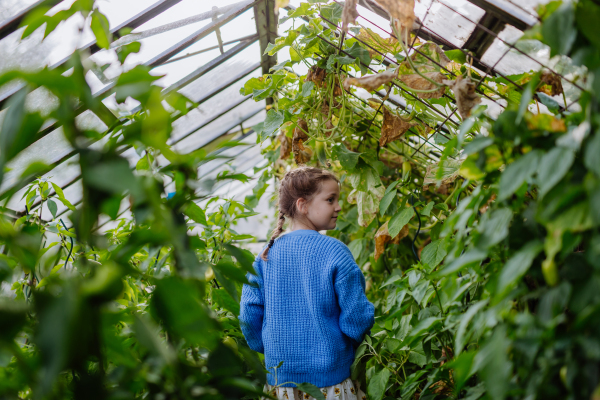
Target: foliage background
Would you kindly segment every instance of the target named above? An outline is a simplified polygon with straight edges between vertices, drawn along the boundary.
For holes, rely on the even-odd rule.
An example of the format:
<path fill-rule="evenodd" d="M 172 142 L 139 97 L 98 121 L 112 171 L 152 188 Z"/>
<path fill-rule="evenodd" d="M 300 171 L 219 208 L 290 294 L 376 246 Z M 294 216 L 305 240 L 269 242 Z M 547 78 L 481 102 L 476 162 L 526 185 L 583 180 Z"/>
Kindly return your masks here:
<path fill-rule="evenodd" d="M 239 329 L 239 292 L 255 256 L 235 244 L 247 238 L 235 232 L 235 220 L 249 216 L 269 183 L 299 162 L 333 169 L 342 179 L 343 216 L 330 234 L 347 243 L 367 278 L 367 294 L 376 306 L 376 326 L 358 350 L 352 372 L 373 399 L 594 398 L 599 397 L 600 221 L 600 137 L 597 103 L 600 37 L 595 27 L 600 18 L 600 7 L 592 1 L 551 2 L 539 10 L 542 21 L 525 35 L 550 47 L 552 56 L 567 56 L 586 72 L 577 79 L 583 90 L 576 107 L 564 107 L 543 93 L 557 94 L 558 86 L 546 70 L 509 77 L 519 88 L 503 77 L 483 76 L 471 68 L 469 56 L 409 38 L 399 10 L 389 9 L 397 37 L 405 36 L 407 44 L 352 27 L 341 35 L 342 20 L 351 21 L 351 4 L 308 2 L 282 18 L 294 18 L 294 26 L 267 49 L 270 53 L 289 48 L 291 59 L 274 67 L 271 74 L 247 81 L 242 94 L 275 99 L 264 122 L 255 127 L 268 161 L 252 195 L 241 202 L 213 197 L 197 198 L 198 167 L 219 155 L 202 151 L 181 155 L 167 145 L 175 114 L 187 112 L 192 102 L 175 92 L 164 97 L 147 67 L 139 66 L 119 76 L 115 88 L 118 102 L 131 97 L 140 102 L 140 112 L 120 120 L 105 133 L 80 130 L 74 122 L 79 106 L 102 113 L 84 78 L 86 54 L 76 52 L 65 67 L 31 73 L 12 71 L 0 76 L 0 84 L 20 80 L 28 85 L 10 99 L 0 133 L 0 180 L 6 164 L 32 143 L 45 120 L 57 120 L 78 155 L 83 181 L 83 201 L 76 209 L 53 182 L 37 178 L 50 167 L 34 163 L 20 177 L 29 190 L 22 200 L 31 206 L 37 198 L 52 211 L 59 201 L 73 210 L 71 221 L 44 220 L 38 211 L 16 218 L 4 211 L 0 220 L 0 279 L 15 282 L 0 304 L 0 392 L 6 398 L 257 398 L 266 376 L 261 357 L 248 348 Z M 29 14 L 25 36 L 45 23 L 47 31 L 76 12 L 85 15 L 101 47 L 111 42 L 106 20 L 91 1 L 77 0 L 70 9 L 48 18 L 42 9 Z M 25 94 L 42 85 L 59 99 L 59 107 L 46 117 L 25 108 Z M 117 218 L 118 206 L 126 196 L 134 216 L 104 235 L 94 229 L 100 217 Z M 431 138 L 438 147 L 436 163 L 410 148 L 404 138 Z M 506 109 L 494 120 L 478 102 L 480 96 L 506 100 Z M 128 143 L 146 155 L 133 172 L 117 148 Z M 460 116 L 458 124 L 439 117 L 424 102 Z M 85 143 L 106 134 L 109 138 L 102 149 L 92 150 Z M 134 42 L 120 51 L 119 62 L 140 49 Z M 244 174 L 224 173 L 217 179 L 246 181 Z M 403 109 L 387 99 L 393 95 L 402 97 L 410 107 Z M 307 75 L 294 74 L 294 65 L 301 63 L 310 69 Z M 457 82 L 473 82 L 474 91 L 459 89 Z M 165 184 L 175 182 L 175 194 L 166 197 Z M 549 113 L 535 112 L 537 103 L 545 104 Z M 169 163 L 160 167 L 155 159 L 165 157 Z M 372 100 L 356 87 L 376 94 Z M 406 55 L 408 45 L 418 50 Z"/>

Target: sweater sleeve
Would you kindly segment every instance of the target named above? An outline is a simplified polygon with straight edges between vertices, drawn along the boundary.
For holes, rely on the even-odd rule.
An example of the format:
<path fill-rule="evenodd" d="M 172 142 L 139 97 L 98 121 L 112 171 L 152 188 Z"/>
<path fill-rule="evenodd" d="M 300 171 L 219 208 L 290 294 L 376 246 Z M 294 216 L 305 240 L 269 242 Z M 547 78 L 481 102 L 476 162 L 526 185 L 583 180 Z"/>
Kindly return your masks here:
<path fill-rule="evenodd" d="M 262 328 L 264 316 L 264 306 L 263 283 L 262 275 L 260 269 L 260 260 L 257 258 L 254 264 L 256 275 L 248 273 L 246 276 L 250 284 L 244 284 L 242 290 L 239 319 L 242 332 L 250 348 L 256 352 L 264 353 L 264 347 L 262 337 Z"/>
<path fill-rule="evenodd" d="M 374 324 L 374 306 L 367 298 L 365 292 L 365 279 L 363 273 L 355 262 L 349 250 L 341 257 L 341 263 L 338 274 L 335 280 L 335 289 L 341 311 L 339 321 L 339 325 L 342 332 L 351 339 L 355 348 L 359 346 Z"/>

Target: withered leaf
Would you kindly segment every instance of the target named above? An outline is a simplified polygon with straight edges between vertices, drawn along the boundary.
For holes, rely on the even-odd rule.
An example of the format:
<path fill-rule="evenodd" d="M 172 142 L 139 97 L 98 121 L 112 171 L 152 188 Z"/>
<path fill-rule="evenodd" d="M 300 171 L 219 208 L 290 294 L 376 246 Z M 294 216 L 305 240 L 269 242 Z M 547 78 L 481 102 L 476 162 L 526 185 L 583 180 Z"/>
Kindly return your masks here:
<path fill-rule="evenodd" d="M 360 78 L 354 78 L 354 77 L 345 79 L 344 84 L 344 88 L 349 91 L 350 85 L 355 86 L 363 88 L 369 91 L 374 91 L 382 85 L 386 84 L 390 82 L 397 77 L 397 69 L 389 69 L 384 72 L 379 73 L 365 76 Z"/>
<path fill-rule="evenodd" d="M 548 71 L 544 71 L 541 76 L 540 80 L 540 84 L 537 90 L 538 92 L 542 92 L 550 96 L 559 95 L 563 93 L 563 89 L 561 79 L 558 75 L 552 72 Z"/>
<path fill-rule="evenodd" d="M 409 33 L 413 28 L 416 17 L 414 11 L 414 7 L 415 5 L 414 0 L 375 0 L 380 6 L 386 10 L 390 17 L 390 20 L 395 20 L 394 22 L 399 32 L 404 36 L 405 27 Z"/>
<path fill-rule="evenodd" d="M 294 159 L 297 164 L 304 164 L 310 160 L 312 156 L 312 150 L 308 147 L 306 147 L 302 144 L 309 138 L 306 132 L 308 132 L 308 125 L 305 120 L 299 119 L 296 127 L 294 130 L 292 141 L 292 150 L 294 154 Z"/>
<path fill-rule="evenodd" d="M 286 136 L 286 135 L 284 131 L 280 131 L 278 138 L 280 142 L 280 155 L 279 159 L 284 159 L 284 160 L 288 158 L 291 152 L 292 141 L 293 140 Z"/>
<path fill-rule="evenodd" d="M 455 95 L 458 111 L 462 118 L 465 119 L 469 117 L 473 107 L 481 102 L 481 98 L 476 92 L 476 86 L 474 82 L 473 83 L 470 78 L 464 78 L 460 76 L 455 80 L 444 80 L 444 83 L 450 87 Z"/>
<path fill-rule="evenodd" d="M 423 90 L 432 90 L 438 88 L 437 86 L 418 74 L 412 74 L 410 75 L 400 75 L 399 79 L 412 89 Z M 418 97 L 423 99 L 440 98 L 444 95 L 446 87 L 442 85 L 439 89 L 433 92 L 427 92 L 423 93 L 419 92 L 415 93 Z M 441 84 L 444 80 L 444 75 L 438 72 L 430 72 L 423 74 L 427 77 L 432 80 Z"/>
<path fill-rule="evenodd" d="M 399 244 L 401 239 L 407 236 L 409 232 L 408 224 L 404 226 L 396 237 L 392 239 L 389 233 L 388 228 L 388 222 L 386 221 L 378 230 L 375 235 L 375 252 L 374 257 L 376 261 L 384 253 L 386 244 L 390 242 L 394 244 Z"/>
<path fill-rule="evenodd" d="M 402 47 L 395 37 L 391 36 L 387 38 L 382 38 L 379 34 L 368 28 L 361 28 L 359 35 L 356 37 L 359 41 L 364 42 L 371 57 L 372 58 L 388 53 L 396 54 L 402 51 Z M 417 37 L 415 44 L 421 43 L 420 42 Z"/>
<path fill-rule="evenodd" d="M 325 79 L 326 75 L 326 71 L 318 66 L 314 65 L 310 69 L 305 80 L 305 81 L 309 82 L 313 82 L 316 86 L 320 87 Z"/>
<path fill-rule="evenodd" d="M 348 32 L 348 25 L 351 23 L 355 23 L 356 19 L 359 15 L 357 11 L 357 6 L 358 0 L 345 0 L 344 6 L 342 14 L 342 29 L 344 32 Z"/>
<path fill-rule="evenodd" d="M 391 142 L 398 139 L 405 134 L 407 130 L 413 126 L 419 125 L 418 123 L 407 121 L 398 116 L 397 116 L 387 109 L 387 107 L 383 107 L 383 115 L 384 115 L 382 128 L 381 132 L 381 136 L 379 141 L 380 147 L 382 147 Z"/>
<path fill-rule="evenodd" d="M 440 163 L 436 164 L 429 164 L 426 169 L 425 177 L 423 183 L 423 189 L 427 190 L 429 185 L 433 184 L 435 185 L 439 184 L 443 186 L 448 185 L 455 181 L 459 177 L 459 173 L 463 160 L 452 160 L 448 159 L 441 162 L 441 171 L 439 171 L 440 167 Z M 438 182 L 438 173 L 440 177 Z"/>

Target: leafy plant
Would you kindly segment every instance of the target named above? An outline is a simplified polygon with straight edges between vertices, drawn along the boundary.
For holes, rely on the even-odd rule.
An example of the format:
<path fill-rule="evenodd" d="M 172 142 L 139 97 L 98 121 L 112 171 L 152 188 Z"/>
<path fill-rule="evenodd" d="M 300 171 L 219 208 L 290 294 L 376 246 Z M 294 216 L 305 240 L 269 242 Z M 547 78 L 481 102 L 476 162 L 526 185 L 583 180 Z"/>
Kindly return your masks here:
<path fill-rule="evenodd" d="M 309 2 L 287 13 L 294 25 L 270 48 L 271 54 L 289 47 L 290 59 L 274 67 L 269 75 L 249 80 L 241 92 L 258 100 L 271 96 L 275 100 L 264 124 L 255 127 L 272 163 L 267 173 L 280 178 L 290 165 L 306 163 L 332 169 L 341 176 L 343 205 L 337 229 L 327 233 L 347 243 L 367 278 L 367 294 L 376 306 L 376 325 L 357 351 L 352 376 L 361 379 L 371 399 L 491 398 L 593 398 L 600 391 L 597 311 L 599 307 L 598 254 L 600 217 L 593 206 L 600 198 L 598 87 L 592 73 L 574 83 L 583 90 L 570 106 L 562 88 L 565 80 L 552 71 L 532 71 L 516 76 L 483 76 L 470 66 L 470 55 L 458 50 L 444 51 L 434 43 L 423 42 L 403 31 L 396 9 L 388 9 L 395 37 L 384 38 L 364 27 L 339 28 L 354 19 L 353 4 Z M 543 21 L 524 36 L 543 41 L 557 57 L 571 57 L 571 63 L 595 74 L 600 73 L 597 42 L 590 20 L 600 9 L 593 1 L 553 2 L 539 9 Z M 505 104 L 503 111 L 494 119 L 484 105 L 479 105 L 481 96 Z M 298 63 L 306 66 L 307 75 L 295 73 Z M 563 95 L 563 105 L 550 97 Z"/>

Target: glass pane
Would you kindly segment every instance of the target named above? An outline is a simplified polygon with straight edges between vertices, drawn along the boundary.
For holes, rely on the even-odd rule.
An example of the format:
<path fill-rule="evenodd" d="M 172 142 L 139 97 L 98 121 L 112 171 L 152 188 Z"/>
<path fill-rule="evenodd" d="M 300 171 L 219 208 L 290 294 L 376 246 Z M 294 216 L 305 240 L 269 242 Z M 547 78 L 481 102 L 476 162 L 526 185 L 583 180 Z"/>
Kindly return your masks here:
<path fill-rule="evenodd" d="M 5 22 L 36 3 L 39 0 L 0 0 L 0 24 Z"/>
<path fill-rule="evenodd" d="M 20 176 L 32 162 L 37 161 L 49 164 L 55 163 L 67 155 L 72 149 L 65 137 L 62 127 L 51 132 L 31 145 L 23 151 L 14 159 L 9 162 L 7 166 L 11 170 L 6 173 L 0 189 L 0 194 L 16 184 Z M 92 130 L 103 131 L 107 129 L 106 125 L 94 114 L 90 111 L 86 111 L 80 115 L 76 119 L 77 124 L 80 129 L 88 129 Z"/>
<path fill-rule="evenodd" d="M 172 147 L 177 151 L 186 153 L 199 148 L 209 143 L 224 133 L 235 127 L 244 121 L 264 110 L 266 105 L 264 101 L 258 102 L 249 99 L 214 121 L 206 125 Z M 206 115 L 207 120 L 213 118 L 215 114 L 210 113 Z M 239 97 L 234 101 L 238 101 Z"/>

